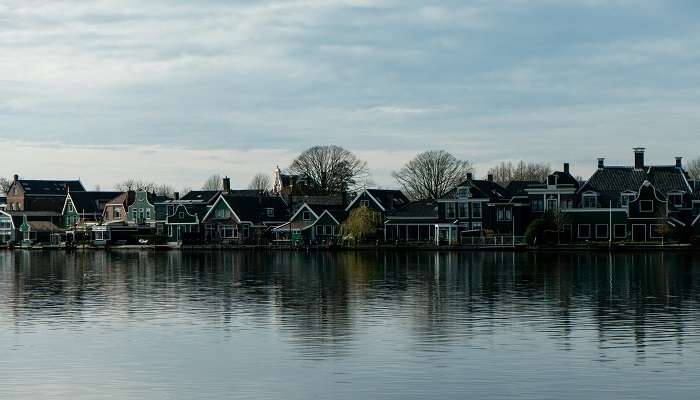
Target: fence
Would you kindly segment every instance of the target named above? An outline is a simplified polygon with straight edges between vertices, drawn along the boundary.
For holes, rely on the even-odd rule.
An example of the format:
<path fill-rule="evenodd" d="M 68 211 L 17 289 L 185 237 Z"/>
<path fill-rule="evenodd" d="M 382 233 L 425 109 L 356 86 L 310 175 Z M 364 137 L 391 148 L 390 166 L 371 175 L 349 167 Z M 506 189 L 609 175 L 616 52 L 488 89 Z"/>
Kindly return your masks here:
<path fill-rule="evenodd" d="M 486 247 L 490 246 L 499 247 L 504 247 L 520 245 L 525 243 L 523 236 L 519 236 L 503 235 L 504 236 L 481 237 L 461 237 L 461 245 L 474 246 L 482 246 Z"/>

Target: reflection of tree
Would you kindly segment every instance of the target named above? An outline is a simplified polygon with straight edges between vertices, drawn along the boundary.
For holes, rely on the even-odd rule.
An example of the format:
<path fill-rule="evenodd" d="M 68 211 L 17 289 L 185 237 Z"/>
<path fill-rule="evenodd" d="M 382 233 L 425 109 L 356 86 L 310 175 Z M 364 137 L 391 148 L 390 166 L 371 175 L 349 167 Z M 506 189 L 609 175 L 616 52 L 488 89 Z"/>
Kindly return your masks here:
<path fill-rule="evenodd" d="M 636 346 L 642 358 L 648 343 L 674 340 L 680 346 L 698 308 L 697 270 L 687 267 L 698 263 L 700 256 L 690 253 L 572 253 L 386 252 L 378 251 L 333 253 L 273 252 L 46 252 L 0 252 L 0 325 L 9 322 L 19 327 L 38 323 L 69 328 L 92 321 L 114 324 L 121 322 L 201 325 L 233 335 L 238 327 L 257 329 L 279 328 L 303 352 L 316 356 L 341 355 L 350 350 L 356 337 L 379 325 L 412 338 L 418 346 L 458 343 L 508 332 L 541 332 L 564 350 L 572 347 L 572 337 L 593 334 L 602 349 L 617 346 Z"/>

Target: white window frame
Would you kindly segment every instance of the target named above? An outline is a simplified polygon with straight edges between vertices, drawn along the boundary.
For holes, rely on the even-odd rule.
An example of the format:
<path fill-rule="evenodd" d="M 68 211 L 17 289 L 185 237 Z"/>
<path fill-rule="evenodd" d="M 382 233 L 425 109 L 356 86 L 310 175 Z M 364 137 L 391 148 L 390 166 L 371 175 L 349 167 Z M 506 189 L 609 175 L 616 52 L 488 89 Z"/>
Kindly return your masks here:
<path fill-rule="evenodd" d="M 643 213 L 653 213 L 654 211 L 654 201 L 652 200 L 641 200 L 639 203 L 639 211 Z M 645 209 L 644 204 L 651 204 L 651 206 L 649 210 Z"/>
<path fill-rule="evenodd" d="M 608 239 L 610 238 L 609 233 L 610 235 L 608 224 L 596 224 L 595 227 L 595 231 L 596 239 Z M 598 230 L 600 227 L 604 227 L 605 229 L 605 236 L 602 236 L 598 234 Z"/>
<path fill-rule="evenodd" d="M 483 227 L 482 222 L 480 221 L 475 221 L 471 223 L 471 230 L 481 230 Z"/>
<path fill-rule="evenodd" d="M 473 202 L 471 205 L 471 217 L 474 219 L 482 219 L 483 214 L 483 210 L 482 203 L 478 202 Z M 474 212 L 478 209 L 478 213 Z"/>
<path fill-rule="evenodd" d="M 445 205 L 445 218 L 447 219 L 451 219 L 456 218 L 457 209 L 457 205 L 456 202 L 446 202 Z"/>
<path fill-rule="evenodd" d="M 369 200 L 360 200 L 360 206 L 363 207 L 369 208 Z"/>
<path fill-rule="evenodd" d="M 459 187 L 457 188 L 456 197 L 459 199 L 468 199 L 469 197 L 469 188 L 465 187 Z"/>
<path fill-rule="evenodd" d="M 625 192 L 621 193 L 620 198 L 620 203 L 622 208 L 627 208 L 632 201 L 636 198 L 636 194 L 635 192 L 627 191 L 629 192 Z"/>
<path fill-rule="evenodd" d="M 627 237 L 627 225 L 625 224 L 615 224 L 613 227 L 614 231 L 613 234 L 615 239 L 626 239 Z M 619 227 L 623 227 L 624 229 L 624 235 L 622 236 L 617 235 L 617 228 Z"/>
<path fill-rule="evenodd" d="M 311 219 L 311 215 L 310 211 L 303 211 L 302 214 L 302 220 L 305 221 L 309 221 Z"/>
<path fill-rule="evenodd" d="M 584 193 L 582 196 L 582 208 L 589 209 L 598 208 L 598 194 L 590 193 Z M 590 207 L 588 203 L 592 199 L 594 207 Z"/>
<path fill-rule="evenodd" d="M 269 217 L 273 217 L 274 215 L 274 208 L 268 208 L 270 207 L 266 208 L 266 215 Z"/>
<path fill-rule="evenodd" d="M 675 207 L 682 207 L 683 205 L 683 193 L 681 192 L 675 192 L 671 193 L 668 193 L 668 198 L 669 204 L 673 205 Z M 679 199 L 681 200 L 677 203 L 676 203 L 675 199 Z"/>
<path fill-rule="evenodd" d="M 540 198 L 537 198 L 532 200 L 532 207 L 531 207 L 533 212 L 543 212 L 544 210 L 545 204 L 544 199 Z M 537 207 L 533 206 L 536 204 L 541 204 L 541 207 Z"/>
<path fill-rule="evenodd" d="M 577 238 L 582 239 L 590 239 L 591 237 L 591 225 L 589 224 L 579 224 L 577 227 Z M 587 226 L 588 232 L 587 236 L 582 236 L 581 233 L 581 228 L 585 226 L 586 228 Z"/>

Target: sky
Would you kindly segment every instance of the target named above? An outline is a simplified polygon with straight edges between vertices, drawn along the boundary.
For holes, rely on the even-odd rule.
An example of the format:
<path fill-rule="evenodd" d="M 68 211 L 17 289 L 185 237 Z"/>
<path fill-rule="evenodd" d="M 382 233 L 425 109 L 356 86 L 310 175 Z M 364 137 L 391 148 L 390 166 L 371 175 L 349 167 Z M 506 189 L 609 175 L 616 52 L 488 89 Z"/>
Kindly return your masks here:
<path fill-rule="evenodd" d="M 490 166 L 505 160 L 547 161 L 555 168 L 570 161 L 574 175 L 590 175 L 598 157 L 606 157 L 608 164 L 632 164 L 632 147 L 646 147 L 649 163 L 672 164 L 674 156 L 700 157 L 700 1 L 642 0 L 453 0 L 435 1 L 393 0 L 187 0 L 76 0 L 72 1 L 0 0 L 0 141 L 0 174 L 30 178 L 81 178 L 88 189 L 96 184 L 105 190 L 124 178 L 138 177 L 179 187 L 198 187 L 212 173 L 232 176 L 232 186 L 245 187 L 253 174 L 286 167 L 299 152 L 312 145 L 336 144 L 350 149 L 368 162 L 374 182 L 383 187 L 396 187 L 390 174 L 413 156 L 427 149 L 445 149 L 476 164 L 477 175 L 484 175 Z"/>

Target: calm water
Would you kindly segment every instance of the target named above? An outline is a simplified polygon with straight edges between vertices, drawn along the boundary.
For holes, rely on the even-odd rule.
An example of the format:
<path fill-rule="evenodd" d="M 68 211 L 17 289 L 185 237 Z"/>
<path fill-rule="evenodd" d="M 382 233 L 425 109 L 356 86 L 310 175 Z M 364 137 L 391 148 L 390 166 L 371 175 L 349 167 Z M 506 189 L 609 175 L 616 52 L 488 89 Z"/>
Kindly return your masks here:
<path fill-rule="evenodd" d="M 624 254 L 390 253 L 305 254 L 93 252 L 69 254 L 0 251 L 0 399 L 222 399 L 511 399 L 605 399 L 697 399 L 700 393 L 700 255 L 645 253 Z"/>

